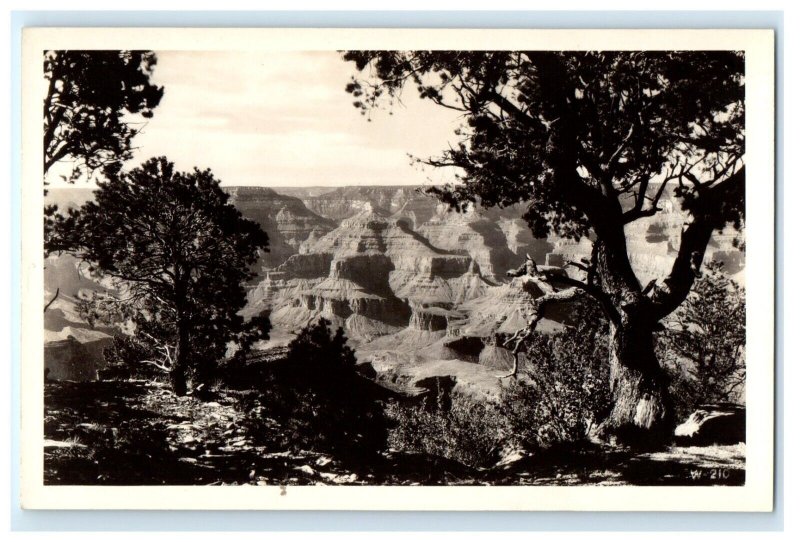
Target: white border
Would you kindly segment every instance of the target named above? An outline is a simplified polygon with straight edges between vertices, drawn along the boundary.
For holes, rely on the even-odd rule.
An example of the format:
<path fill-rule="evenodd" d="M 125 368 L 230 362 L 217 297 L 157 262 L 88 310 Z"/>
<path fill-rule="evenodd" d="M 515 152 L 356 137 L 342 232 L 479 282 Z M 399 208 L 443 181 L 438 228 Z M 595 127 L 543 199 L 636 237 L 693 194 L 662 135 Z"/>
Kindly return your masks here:
<path fill-rule="evenodd" d="M 602 30 L 280 29 L 85 28 L 43 29 L 23 30 L 22 91 L 22 298 L 21 501 L 23 508 L 60 509 L 157 509 L 412 510 L 771 511 L 773 503 L 774 259 L 774 36 L 772 30 Z M 747 230 L 747 469 L 744 487 L 445 487 L 288 487 L 284 495 L 277 487 L 165 487 L 43 486 L 43 388 L 42 241 L 42 168 L 41 125 L 42 49 L 245 50 L 450 49 L 688 50 L 693 49 L 746 51 L 746 119 L 748 176 L 746 198 Z"/>

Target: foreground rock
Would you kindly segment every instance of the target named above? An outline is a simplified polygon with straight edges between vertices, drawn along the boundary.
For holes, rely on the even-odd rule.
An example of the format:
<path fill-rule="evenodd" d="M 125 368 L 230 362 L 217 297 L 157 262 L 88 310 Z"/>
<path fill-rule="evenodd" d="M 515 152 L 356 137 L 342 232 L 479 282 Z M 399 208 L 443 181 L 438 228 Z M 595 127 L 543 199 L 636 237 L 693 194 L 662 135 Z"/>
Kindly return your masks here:
<path fill-rule="evenodd" d="M 675 431 L 676 442 L 682 445 L 705 446 L 715 444 L 737 444 L 746 442 L 746 412 L 744 407 L 731 404 L 716 404 L 714 405 L 704 405 L 690 415 L 688 419 L 677 427 Z"/>

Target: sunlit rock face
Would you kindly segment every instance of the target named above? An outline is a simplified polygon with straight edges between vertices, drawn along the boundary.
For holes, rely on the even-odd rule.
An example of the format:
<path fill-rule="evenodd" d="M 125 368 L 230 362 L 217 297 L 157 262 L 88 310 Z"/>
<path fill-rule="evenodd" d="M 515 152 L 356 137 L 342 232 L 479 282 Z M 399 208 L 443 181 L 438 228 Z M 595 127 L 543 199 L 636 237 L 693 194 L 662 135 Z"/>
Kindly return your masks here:
<path fill-rule="evenodd" d="M 306 247 L 304 253 L 295 255 L 267 275 L 251 293 L 251 303 L 270 310 L 273 324 L 297 329 L 319 317 L 324 317 L 341 326 L 356 340 L 370 340 L 411 326 L 427 330 L 444 330 L 447 324 L 442 315 L 435 315 L 437 308 L 444 310 L 482 292 L 489 285 L 480 275 L 478 266 L 468 255 L 451 252 L 435 247 L 412 229 L 406 219 L 396 219 L 369 204 L 362 212 L 342 221 L 340 226 Z"/>
<path fill-rule="evenodd" d="M 520 263 L 523 259 L 509 249 L 507 237 L 498 224 L 473 209 L 463 213 L 453 212 L 444 205 L 440 205 L 435 215 L 419 227 L 419 233 L 427 238 L 434 245 L 445 249 L 464 251 L 475 261 L 484 276 L 498 282 L 505 272 Z"/>
<path fill-rule="evenodd" d="M 411 318 L 409 322 L 409 328 L 415 330 L 433 332 L 446 331 L 449 326 L 451 316 L 457 316 L 458 314 L 440 307 L 430 307 L 416 306 L 412 312 Z"/>
<path fill-rule="evenodd" d="M 273 268 L 281 264 L 292 255 L 299 253 L 302 245 L 309 241 L 313 242 L 335 227 L 335 223 L 310 211 L 299 198 L 280 194 L 271 188 L 259 187 L 234 187 L 225 189 L 231 198 L 231 203 L 247 218 L 257 222 L 269 236 L 269 252 L 263 254 L 260 263 L 262 267 Z"/>
<path fill-rule="evenodd" d="M 552 240 L 534 238 L 528 225 L 521 217 L 525 212 L 525 206 L 519 204 L 504 208 L 485 208 L 478 205 L 473 205 L 463 212 L 457 212 L 440 203 L 432 217 L 418 228 L 419 233 L 429 239 L 436 246 L 455 251 L 466 251 L 476 262 L 483 276 L 496 283 L 503 282 L 507 271 L 520 265 L 528 254 L 537 262 L 543 263 L 554 245 Z"/>
<path fill-rule="evenodd" d="M 514 357 L 510 350 L 499 346 L 490 344 L 491 345 L 486 345 L 480 354 L 479 361 L 480 364 L 493 369 L 508 370 L 513 367 Z"/>
<path fill-rule="evenodd" d="M 367 209 L 371 209 L 396 218 L 406 218 L 414 229 L 432 217 L 439 203 L 435 198 L 426 194 L 418 187 L 378 186 L 351 186 L 337 188 L 322 194 L 304 196 L 303 201 L 309 209 L 321 216 L 338 221 L 357 215 Z"/>
<path fill-rule="evenodd" d="M 548 253 L 553 249 L 554 244 L 551 240 L 534 238 L 529 226 L 523 219 L 519 218 L 521 211 L 516 217 L 502 216 L 497 218 L 497 223 L 506 238 L 507 245 L 510 251 L 516 255 L 518 261 L 522 261 L 525 256 L 530 255 L 536 262 L 544 262 Z"/>

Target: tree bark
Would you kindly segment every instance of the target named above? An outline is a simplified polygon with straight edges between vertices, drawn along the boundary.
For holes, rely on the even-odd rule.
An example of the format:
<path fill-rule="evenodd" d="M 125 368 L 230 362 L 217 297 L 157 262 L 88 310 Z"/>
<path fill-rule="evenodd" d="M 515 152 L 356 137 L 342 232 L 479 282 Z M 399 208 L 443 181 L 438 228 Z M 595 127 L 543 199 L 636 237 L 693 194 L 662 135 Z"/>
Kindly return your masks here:
<path fill-rule="evenodd" d="M 668 380 L 654 353 L 652 329 L 648 326 L 645 319 L 637 319 L 635 316 L 624 323 L 610 325 L 610 382 L 613 404 L 610 414 L 597 430 L 602 439 L 640 447 L 659 446 L 670 439 L 674 421 L 674 413 L 668 387 Z"/>
<path fill-rule="evenodd" d="M 670 438 L 674 419 L 672 400 L 668 387 L 668 379 L 655 354 L 653 332 L 658 320 L 654 313 L 652 301 L 646 296 L 630 265 L 624 236 L 620 230 L 620 234 L 596 240 L 597 260 L 597 278 L 600 288 L 611 301 L 614 308 L 609 319 L 609 343 L 610 386 L 612 394 L 612 407 L 609 416 L 598 428 L 598 435 L 605 440 L 643 447 L 654 447 L 662 445 Z"/>
<path fill-rule="evenodd" d="M 188 331 L 184 323 L 178 322 L 178 338 L 174 363 L 170 371 L 170 379 L 174 393 L 179 396 L 183 396 L 187 394 L 188 390 L 187 382 L 188 376 L 189 341 L 188 336 Z"/>

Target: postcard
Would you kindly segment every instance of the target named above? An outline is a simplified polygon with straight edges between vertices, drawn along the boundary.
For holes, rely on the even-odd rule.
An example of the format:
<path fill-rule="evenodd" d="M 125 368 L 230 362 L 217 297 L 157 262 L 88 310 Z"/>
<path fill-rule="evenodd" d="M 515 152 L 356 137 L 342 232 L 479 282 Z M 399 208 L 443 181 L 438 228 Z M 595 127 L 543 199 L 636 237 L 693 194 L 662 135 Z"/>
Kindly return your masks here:
<path fill-rule="evenodd" d="M 774 38 L 772 30 L 611 30 L 28 28 L 23 31 L 22 88 L 22 505 L 34 509 L 770 511 L 773 503 L 774 388 Z"/>

